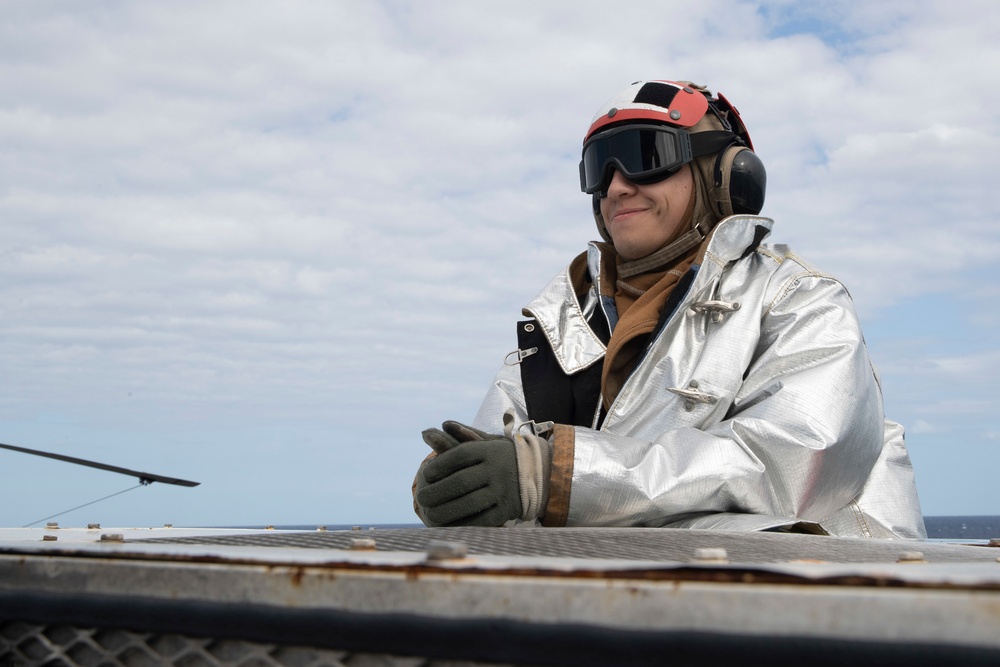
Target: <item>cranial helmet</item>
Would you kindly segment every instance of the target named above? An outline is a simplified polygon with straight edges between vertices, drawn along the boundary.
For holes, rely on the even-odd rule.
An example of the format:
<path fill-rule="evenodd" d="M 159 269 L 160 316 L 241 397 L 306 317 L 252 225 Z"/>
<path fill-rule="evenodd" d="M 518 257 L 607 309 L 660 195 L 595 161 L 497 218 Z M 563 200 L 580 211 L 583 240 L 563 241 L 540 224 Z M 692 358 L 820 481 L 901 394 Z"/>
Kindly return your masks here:
<path fill-rule="evenodd" d="M 764 165 L 754 152 L 748 132 L 735 108 L 721 93 L 715 97 L 704 87 L 689 82 L 661 81 L 637 81 L 604 104 L 595 117 L 585 137 L 580 168 L 581 190 L 593 196 L 594 213 L 601 236 L 610 241 L 600 213 L 600 199 L 605 197 L 615 169 L 630 181 L 640 184 L 657 182 L 675 173 L 687 163 L 697 159 L 700 165 L 714 155 L 708 184 L 708 203 L 715 222 L 733 214 L 758 214 L 763 207 L 766 181 Z"/>

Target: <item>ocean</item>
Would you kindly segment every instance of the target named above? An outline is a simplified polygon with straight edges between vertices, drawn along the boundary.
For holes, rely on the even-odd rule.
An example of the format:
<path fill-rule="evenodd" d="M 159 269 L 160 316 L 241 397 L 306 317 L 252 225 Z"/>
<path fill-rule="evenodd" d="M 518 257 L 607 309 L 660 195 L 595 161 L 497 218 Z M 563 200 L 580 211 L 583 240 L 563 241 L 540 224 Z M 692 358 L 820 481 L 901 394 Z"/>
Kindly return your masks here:
<path fill-rule="evenodd" d="M 964 540 L 968 539 L 987 540 L 1000 537 L 1000 516 L 982 515 L 972 516 L 933 516 L 925 517 L 925 525 L 929 539 Z"/>

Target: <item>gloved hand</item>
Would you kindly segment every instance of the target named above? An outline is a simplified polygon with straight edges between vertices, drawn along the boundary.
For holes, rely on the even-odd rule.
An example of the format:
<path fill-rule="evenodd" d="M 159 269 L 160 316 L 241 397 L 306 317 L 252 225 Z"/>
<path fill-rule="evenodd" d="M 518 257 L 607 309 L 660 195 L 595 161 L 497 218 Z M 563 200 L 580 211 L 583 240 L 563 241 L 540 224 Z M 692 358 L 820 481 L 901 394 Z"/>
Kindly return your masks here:
<path fill-rule="evenodd" d="M 511 519 L 519 518 L 522 513 L 516 451 L 514 444 L 510 439 L 476 430 L 456 422 L 444 422 L 443 430 L 431 429 L 423 432 L 424 440 L 439 453 L 436 457 L 427 461 L 416 476 L 415 499 L 430 526 L 500 526 Z"/>

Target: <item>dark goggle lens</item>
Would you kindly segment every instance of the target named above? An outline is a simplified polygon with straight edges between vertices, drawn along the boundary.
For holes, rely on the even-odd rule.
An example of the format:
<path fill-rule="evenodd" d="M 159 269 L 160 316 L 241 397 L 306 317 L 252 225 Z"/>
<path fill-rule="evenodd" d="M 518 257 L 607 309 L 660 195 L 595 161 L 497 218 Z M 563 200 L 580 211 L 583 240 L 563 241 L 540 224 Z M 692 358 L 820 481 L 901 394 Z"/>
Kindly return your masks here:
<path fill-rule="evenodd" d="M 685 130 L 663 126 L 626 126 L 595 135 L 584 147 L 580 168 L 581 174 L 581 189 L 586 193 L 591 194 L 597 191 L 606 191 L 612 175 L 611 166 L 617 167 L 629 181 L 640 183 L 654 182 L 668 176 L 692 159 L 692 154 L 689 135 Z"/>

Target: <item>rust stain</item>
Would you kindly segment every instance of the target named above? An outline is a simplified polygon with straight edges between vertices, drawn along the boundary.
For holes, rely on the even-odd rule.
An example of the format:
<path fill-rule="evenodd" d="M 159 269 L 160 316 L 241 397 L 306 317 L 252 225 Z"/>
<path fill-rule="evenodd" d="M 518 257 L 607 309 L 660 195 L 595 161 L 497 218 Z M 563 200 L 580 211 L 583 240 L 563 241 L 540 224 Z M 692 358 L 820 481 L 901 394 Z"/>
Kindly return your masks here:
<path fill-rule="evenodd" d="M 728 584 L 760 584 L 949 590 L 1000 591 L 1000 582 L 954 583 L 936 581 L 927 583 L 910 581 L 877 574 L 836 575 L 814 578 L 756 568 L 752 565 L 718 567 L 680 566 L 644 569 L 586 569 L 585 561 L 581 561 L 580 569 L 561 569 L 513 565 L 500 568 L 489 568 L 476 564 L 474 556 L 448 563 L 420 562 L 404 564 L 335 561 L 304 564 L 266 562 L 229 556 L 150 553 L 142 552 L 86 552 L 52 549 L 43 554 L 29 553 L 9 548 L 0 550 L 5 555 L 16 556 L 19 566 L 55 557 L 188 563 L 221 565 L 233 568 L 248 567 L 259 568 L 277 575 L 288 576 L 293 585 L 301 586 L 306 577 L 336 578 L 337 574 L 346 572 L 395 573 L 402 575 L 409 581 L 416 581 L 429 576 L 446 576 L 454 581 L 480 576 L 522 578 L 528 577 L 561 580 L 672 582 L 675 591 L 685 582 L 698 582 Z"/>

